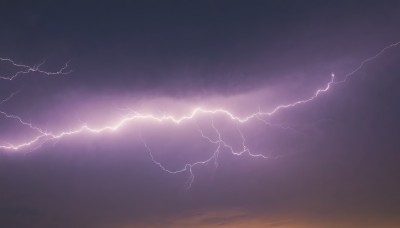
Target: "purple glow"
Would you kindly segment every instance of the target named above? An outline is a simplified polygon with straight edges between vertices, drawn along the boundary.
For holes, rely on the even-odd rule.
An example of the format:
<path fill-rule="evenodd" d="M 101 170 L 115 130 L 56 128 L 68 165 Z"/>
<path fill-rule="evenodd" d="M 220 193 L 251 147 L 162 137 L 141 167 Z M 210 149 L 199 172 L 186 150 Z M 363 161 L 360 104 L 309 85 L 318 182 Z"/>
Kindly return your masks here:
<path fill-rule="evenodd" d="M 160 125 L 158 130 L 163 134 L 167 133 L 173 135 L 181 126 L 198 133 L 198 140 L 191 143 L 200 144 L 208 143 L 215 149 L 208 157 L 184 164 L 182 168 L 174 169 L 168 168 L 154 157 L 152 146 L 150 146 L 143 135 L 139 132 L 139 138 L 148 152 L 152 161 L 164 171 L 171 174 L 175 174 L 185 172 L 189 172 L 188 187 L 192 185 L 194 178 L 193 168 L 199 166 L 206 165 L 212 162 L 218 167 L 218 157 L 220 153 L 226 151 L 236 156 L 246 155 L 252 157 L 268 159 L 270 156 L 257 152 L 252 152 L 246 136 L 241 128 L 258 121 L 268 126 L 277 126 L 283 128 L 289 127 L 282 124 L 278 124 L 268 121 L 269 118 L 284 109 L 292 108 L 312 101 L 323 94 L 327 92 L 334 86 L 345 82 L 353 75 L 363 68 L 365 64 L 376 59 L 389 49 L 399 46 L 400 42 L 388 45 L 377 53 L 377 54 L 362 61 L 359 66 L 349 73 L 344 76 L 341 80 L 336 80 L 335 76 L 332 72 L 331 78 L 324 86 L 316 90 L 311 96 L 298 100 L 292 102 L 279 104 L 267 111 L 261 110 L 254 112 L 244 110 L 247 114 L 239 115 L 227 108 L 221 108 L 217 105 L 227 106 L 227 100 L 221 99 L 216 99 L 217 108 L 207 108 L 195 106 L 192 110 L 185 114 L 178 115 L 177 113 L 185 113 L 188 108 L 178 102 L 163 100 L 155 101 L 155 106 L 170 102 L 169 107 L 176 106 L 175 110 L 172 108 L 167 112 L 175 114 L 159 114 L 153 111 L 136 111 L 130 108 L 122 109 L 118 110 L 126 112 L 123 117 L 109 124 L 100 124 L 96 125 L 85 123 L 70 130 L 52 131 L 38 127 L 33 123 L 24 120 L 19 116 L 2 111 L 0 113 L 3 117 L 15 122 L 22 127 L 29 128 L 35 135 L 24 139 L 18 138 L 8 142 L 3 142 L 0 146 L 4 151 L 31 150 L 36 148 L 42 145 L 46 142 L 60 140 L 69 136 L 84 134 L 95 134 L 119 132 L 122 128 L 126 128 L 132 125 L 137 129 L 149 127 L 156 127 Z M 54 72 L 49 72 L 38 69 L 45 62 L 33 67 L 21 64 L 16 64 L 12 59 L 1 58 L 0 60 L 11 64 L 15 67 L 21 69 L 9 76 L 2 76 L 0 79 L 12 80 L 22 74 L 27 74 L 31 72 L 37 72 L 47 76 L 68 74 L 73 71 L 64 72 L 68 68 L 68 63 L 58 71 Z M 234 127 L 229 133 L 223 132 L 216 125 L 215 121 L 222 122 L 226 122 Z M 15 92 L 2 99 L 1 104 L 9 101 L 19 92 Z M 236 137 L 236 142 L 241 142 L 235 146 L 226 139 L 230 137 Z M 205 123 L 210 128 L 207 132 L 200 126 L 199 122 Z M 179 140 L 186 140 L 185 136 L 180 136 Z M 107 122 L 101 119 L 97 122 Z M 171 124 L 176 126 L 167 126 L 167 124 Z M 213 103 L 211 98 L 209 103 Z M 246 100 L 250 98 L 245 96 Z M 166 131 L 162 128 L 169 129 Z M 238 103 L 234 101 L 230 103 Z"/>

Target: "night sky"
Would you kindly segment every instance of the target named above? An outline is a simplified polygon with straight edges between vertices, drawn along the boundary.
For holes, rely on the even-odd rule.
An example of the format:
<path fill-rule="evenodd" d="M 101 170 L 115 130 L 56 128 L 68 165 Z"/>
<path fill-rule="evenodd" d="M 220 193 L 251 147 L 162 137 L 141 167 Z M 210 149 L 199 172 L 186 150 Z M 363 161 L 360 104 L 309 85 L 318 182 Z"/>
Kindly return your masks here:
<path fill-rule="evenodd" d="M 7 1 L 0 1 L 0 82 L 0 227 L 94 227 L 98 228 L 159 227 L 275 227 L 279 228 L 400 227 L 400 64 L 400 1 L 238 1 L 234 0 L 168 1 Z M 169 115 L 177 119 L 190 115 L 198 107 L 207 110 L 225 110 L 239 119 L 233 119 L 224 113 L 199 113 L 179 123 L 155 120 Z M 19 71 L 30 69 L 16 64 L 30 65 L 32 71 L 7 80 Z M 305 101 L 267 115 L 280 105 L 292 104 L 299 101 Z M 155 117 L 125 121 L 121 120 L 144 115 Z M 259 112 L 263 113 L 243 122 L 237 121 Z M 314 97 L 317 89 L 327 89 Z M 68 67 L 56 74 L 67 63 Z M 97 131 L 111 126 L 116 128 Z"/>

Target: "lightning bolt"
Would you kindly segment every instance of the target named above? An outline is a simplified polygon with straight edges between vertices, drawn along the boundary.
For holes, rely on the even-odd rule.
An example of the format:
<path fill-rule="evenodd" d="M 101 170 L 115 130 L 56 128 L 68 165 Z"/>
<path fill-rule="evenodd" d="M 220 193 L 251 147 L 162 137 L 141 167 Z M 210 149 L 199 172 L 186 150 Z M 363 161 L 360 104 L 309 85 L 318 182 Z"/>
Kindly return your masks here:
<path fill-rule="evenodd" d="M 155 123 L 170 122 L 178 125 L 183 122 L 190 121 L 196 122 L 197 118 L 201 116 L 205 116 L 211 118 L 211 127 L 215 133 L 216 137 L 207 136 L 197 124 L 198 130 L 202 138 L 215 146 L 215 150 L 207 159 L 185 164 L 182 169 L 174 170 L 170 170 L 157 160 L 151 148 L 146 142 L 142 136 L 139 137 L 154 164 L 158 166 L 164 171 L 171 174 L 176 174 L 185 172 L 189 172 L 189 178 L 186 184 L 189 189 L 195 179 L 193 169 L 198 166 L 206 165 L 213 161 L 215 166 L 218 166 L 218 156 L 223 151 L 227 151 L 235 156 L 247 155 L 251 157 L 263 158 L 266 159 L 271 157 L 261 154 L 253 153 L 249 150 L 245 136 L 239 126 L 253 120 L 257 120 L 271 126 L 264 118 L 270 117 L 282 110 L 292 108 L 312 101 L 328 91 L 334 86 L 345 82 L 352 76 L 362 69 L 365 65 L 381 56 L 389 49 L 399 46 L 400 42 L 389 45 L 380 50 L 377 54 L 364 60 L 353 70 L 344 76 L 342 80 L 335 80 L 335 74 L 332 73 L 329 81 L 322 87 L 317 89 L 313 94 L 306 98 L 289 103 L 279 105 L 269 111 L 262 111 L 260 108 L 259 111 L 243 117 L 236 115 L 228 110 L 220 108 L 218 109 L 206 109 L 199 107 L 195 108 L 189 114 L 178 117 L 172 115 L 162 114 L 164 115 L 144 114 L 139 112 L 133 111 L 127 116 L 124 117 L 114 124 L 100 127 L 92 127 L 85 124 L 74 130 L 57 133 L 47 132 L 15 115 L 9 114 L 3 111 L 0 112 L 4 117 L 13 119 L 22 125 L 27 127 L 36 132 L 37 136 L 21 143 L 15 144 L 9 143 L 5 145 L 0 145 L 0 149 L 10 151 L 14 151 L 18 150 L 51 140 L 58 140 L 68 136 L 84 133 L 99 134 L 105 132 L 115 132 L 130 122 L 151 121 Z M 221 132 L 216 126 L 212 117 L 217 115 L 222 115 L 236 124 L 236 130 L 242 141 L 242 146 L 241 150 L 237 151 L 225 141 Z M 68 63 L 57 72 L 46 72 L 38 69 L 42 64 L 32 67 L 16 63 L 9 59 L 5 59 L 1 58 L 0 60 L 9 62 L 15 66 L 24 69 L 9 77 L 0 77 L 3 79 L 11 80 L 21 74 L 25 74 L 31 72 L 39 72 L 48 75 L 56 75 L 68 73 L 72 71 L 64 72 L 68 65 Z M 2 103 L 11 99 L 14 95 L 13 94 L 3 100 Z M 289 126 L 279 126 L 285 129 Z"/>
<path fill-rule="evenodd" d="M 72 73 L 72 69 L 67 71 L 69 61 L 65 63 L 63 67 L 62 67 L 57 71 L 51 72 L 53 71 L 45 71 L 40 69 L 41 66 L 45 64 L 46 60 L 37 65 L 32 66 L 21 64 L 19 64 L 8 58 L 0 58 L 0 62 L 5 62 L 10 64 L 14 67 L 15 67 L 19 70 L 13 74 L 8 76 L 0 76 L 0 79 L 7 80 L 11 81 L 21 75 L 30 73 L 35 72 L 48 76 L 63 75 L 69 74 Z"/>
<path fill-rule="evenodd" d="M 389 49 L 396 47 L 400 45 L 400 40 L 399 42 L 393 43 L 385 47 L 375 55 L 362 61 L 359 65 L 359 66 L 349 73 L 345 75 L 344 79 L 343 79 L 339 81 L 333 83 L 335 84 L 340 84 L 346 82 L 352 75 L 356 73 L 364 67 L 364 65 L 376 59 L 382 55 Z"/>

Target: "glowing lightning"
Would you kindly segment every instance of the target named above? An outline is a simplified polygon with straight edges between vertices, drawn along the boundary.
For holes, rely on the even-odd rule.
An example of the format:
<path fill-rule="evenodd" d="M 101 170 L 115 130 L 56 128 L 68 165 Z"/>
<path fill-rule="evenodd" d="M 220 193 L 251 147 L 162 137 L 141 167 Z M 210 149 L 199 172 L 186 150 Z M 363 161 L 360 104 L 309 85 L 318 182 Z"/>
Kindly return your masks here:
<path fill-rule="evenodd" d="M 116 131 L 129 122 L 149 120 L 155 122 L 171 122 L 177 124 L 187 121 L 196 121 L 196 117 L 201 116 L 211 116 L 211 126 L 216 135 L 216 139 L 206 136 L 199 126 L 198 129 L 202 138 L 217 147 L 209 158 L 192 163 L 185 164 L 183 168 L 178 170 L 170 170 L 156 160 L 151 149 L 141 135 L 139 138 L 148 152 L 152 161 L 164 171 L 172 174 L 176 174 L 188 171 L 190 174 L 187 184 L 188 188 L 192 185 L 194 178 L 193 168 L 202 165 L 206 165 L 212 161 L 218 167 L 218 156 L 221 151 L 226 150 L 232 154 L 238 156 L 246 154 L 252 157 L 270 158 L 262 154 L 253 154 L 247 146 L 245 137 L 239 125 L 253 120 L 258 120 L 268 124 L 262 117 L 269 117 L 281 110 L 297 106 L 311 101 L 330 90 L 332 86 L 345 82 L 367 64 L 380 56 L 389 49 L 399 46 L 400 42 L 389 45 L 381 50 L 375 55 L 362 61 L 359 66 L 349 73 L 344 76 L 344 79 L 335 82 L 335 75 L 332 73 L 329 82 L 323 87 L 316 90 L 310 97 L 287 104 L 278 105 L 269 112 L 261 111 L 256 112 L 244 117 L 240 117 L 229 111 L 224 109 L 204 109 L 199 107 L 194 109 L 190 114 L 179 117 L 163 114 L 165 115 L 142 114 L 138 112 L 134 112 L 118 121 L 114 125 L 99 127 L 91 127 L 86 124 L 72 131 L 65 131 L 55 134 L 44 131 L 30 123 L 23 121 L 20 117 L 0 111 L 0 113 L 7 118 L 11 118 L 16 120 L 23 125 L 28 127 L 38 133 L 37 136 L 27 141 L 17 144 L 0 145 L 0 149 L 9 150 L 17 150 L 50 140 L 62 139 L 63 137 L 87 132 L 97 134 L 108 131 Z M 242 140 L 242 149 L 236 152 L 233 147 L 223 140 L 223 136 L 214 123 L 212 117 L 218 114 L 223 116 L 235 122 L 237 131 Z M 33 67 L 17 64 L 11 60 L 0 58 L 1 61 L 11 62 L 14 66 L 23 68 L 24 70 L 18 72 L 10 77 L 0 77 L 2 79 L 12 80 L 20 74 L 32 72 L 39 72 L 48 75 L 67 74 L 64 70 L 68 67 L 68 63 L 60 70 L 56 72 L 46 72 L 38 69 L 43 63 Z M 2 101 L 2 103 L 12 98 L 13 94 Z"/>

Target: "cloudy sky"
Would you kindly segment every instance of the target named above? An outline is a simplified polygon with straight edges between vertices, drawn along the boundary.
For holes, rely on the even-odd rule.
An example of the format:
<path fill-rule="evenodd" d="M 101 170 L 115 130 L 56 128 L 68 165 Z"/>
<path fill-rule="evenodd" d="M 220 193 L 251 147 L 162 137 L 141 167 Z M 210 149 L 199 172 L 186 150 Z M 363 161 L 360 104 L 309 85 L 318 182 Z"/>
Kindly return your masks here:
<path fill-rule="evenodd" d="M 400 59 L 400 3 L 396 1 L 243 1 L 229 0 L 181 1 L 17 1 L 0 2 L 0 96 L 0 143 L 0 227 L 7 227 L 297 227 L 400 227 L 400 143 L 399 139 Z M 319 89 L 324 89 L 328 85 L 329 89 L 308 102 L 281 109 L 272 115 L 258 115 L 248 121 L 240 122 L 223 113 L 199 113 L 179 124 L 168 120 L 160 122 L 154 119 L 170 116 L 180 119 L 199 107 L 205 110 L 223 109 L 241 120 L 257 112 L 269 113 L 279 106 L 307 100 Z M 6 79 L 27 68 L 18 64 L 30 65 L 32 72 L 20 74 L 11 80 Z M 69 66 L 60 73 L 48 75 L 42 72 L 58 72 L 67 62 Z M 329 84 L 333 73 L 335 82 L 347 79 L 344 83 Z M 134 119 L 145 114 L 156 118 Z M 114 130 L 98 130 L 112 126 Z"/>

